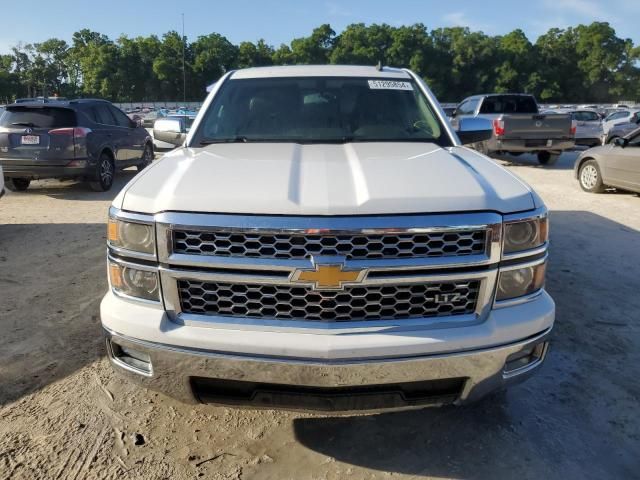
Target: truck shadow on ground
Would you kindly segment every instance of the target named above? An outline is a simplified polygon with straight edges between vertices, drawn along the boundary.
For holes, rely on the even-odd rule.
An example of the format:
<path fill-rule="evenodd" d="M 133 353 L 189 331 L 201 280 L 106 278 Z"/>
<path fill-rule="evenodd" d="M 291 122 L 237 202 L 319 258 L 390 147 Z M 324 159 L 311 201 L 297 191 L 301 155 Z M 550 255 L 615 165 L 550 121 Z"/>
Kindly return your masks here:
<path fill-rule="evenodd" d="M 637 381 L 638 367 L 621 368 L 640 364 L 640 334 L 637 329 L 640 300 L 636 267 L 640 264 L 640 232 L 592 213 L 581 211 L 553 211 L 551 215 L 552 247 L 546 287 L 557 303 L 557 318 L 551 341 L 551 350 L 541 370 L 524 384 L 470 406 L 348 417 L 316 417 L 294 419 L 295 437 L 303 446 L 345 463 L 382 471 L 408 474 L 472 479 L 497 478 L 534 478 L 531 472 L 538 472 L 535 478 L 631 478 L 637 475 L 637 460 L 640 456 L 640 419 L 627 413 L 636 409 L 640 393 Z M 617 453 L 613 455 L 596 455 L 606 451 Z"/>
<path fill-rule="evenodd" d="M 107 288 L 105 257 L 106 224 L 35 224 L 19 225 L 0 225 L 0 371 L 0 405 L 8 403 L 69 375 L 103 355 L 103 343 L 99 317 L 99 303 Z"/>

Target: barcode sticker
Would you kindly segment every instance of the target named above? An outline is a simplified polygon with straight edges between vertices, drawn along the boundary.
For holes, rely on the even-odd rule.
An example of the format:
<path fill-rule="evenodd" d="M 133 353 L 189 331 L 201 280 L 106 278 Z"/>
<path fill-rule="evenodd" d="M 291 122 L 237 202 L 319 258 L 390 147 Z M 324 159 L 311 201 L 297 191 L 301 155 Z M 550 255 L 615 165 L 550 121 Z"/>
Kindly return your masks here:
<path fill-rule="evenodd" d="M 370 89 L 379 89 L 402 90 L 413 90 L 413 85 L 409 82 L 396 81 L 386 80 L 368 80 L 368 84 Z"/>

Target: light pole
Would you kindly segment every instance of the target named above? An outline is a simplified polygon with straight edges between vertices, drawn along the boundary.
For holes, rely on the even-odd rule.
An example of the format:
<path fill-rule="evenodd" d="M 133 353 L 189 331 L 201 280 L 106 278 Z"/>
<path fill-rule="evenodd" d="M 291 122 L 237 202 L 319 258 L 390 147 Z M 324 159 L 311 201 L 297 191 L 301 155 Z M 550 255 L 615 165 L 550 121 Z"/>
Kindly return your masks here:
<path fill-rule="evenodd" d="M 185 57 L 185 40 L 186 42 L 185 36 L 184 17 L 184 13 L 182 13 L 182 58 L 183 80 L 183 100 L 184 108 L 186 108 L 186 78 Z"/>

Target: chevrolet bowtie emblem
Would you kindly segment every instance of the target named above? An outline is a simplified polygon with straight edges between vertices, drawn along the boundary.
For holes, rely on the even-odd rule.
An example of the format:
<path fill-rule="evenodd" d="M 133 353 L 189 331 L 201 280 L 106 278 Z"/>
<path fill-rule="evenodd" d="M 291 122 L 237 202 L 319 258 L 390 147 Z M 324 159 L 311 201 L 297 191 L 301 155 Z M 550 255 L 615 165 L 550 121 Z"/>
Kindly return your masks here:
<path fill-rule="evenodd" d="M 305 270 L 297 269 L 292 275 L 291 282 L 310 284 L 317 290 L 341 290 L 345 284 L 360 283 L 366 275 L 367 269 L 357 270 L 349 270 L 345 271 L 342 264 L 316 264 L 314 270 Z"/>

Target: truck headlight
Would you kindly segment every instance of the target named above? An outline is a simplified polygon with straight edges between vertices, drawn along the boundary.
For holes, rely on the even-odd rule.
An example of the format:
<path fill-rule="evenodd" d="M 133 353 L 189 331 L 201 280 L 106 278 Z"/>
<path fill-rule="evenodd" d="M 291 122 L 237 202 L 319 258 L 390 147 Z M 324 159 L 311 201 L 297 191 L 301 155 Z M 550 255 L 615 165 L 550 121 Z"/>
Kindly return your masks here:
<path fill-rule="evenodd" d="M 505 223 L 504 230 L 504 242 L 503 253 L 511 253 L 525 251 L 541 246 L 548 240 L 548 218 L 546 214 L 539 217 Z"/>
<path fill-rule="evenodd" d="M 111 286 L 116 292 L 127 296 L 154 301 L 160 301 L 160 294 L 158 273 L 155 271 L 143 270 L 123 265 L 110 261 L 109 264 L 109 275 Z"/>
<path fill-rule="evenodd" d="M 496 296 L 497 301 L 510 299 L 524 296 L 541 289 L 544 285 L 546 266 L 546 262 L 535 265 L 500 271 Z"/>
<path fill-rule="evenodd" d="M 111 246 L 128 250 L 135 252 L 155 255 L 155 238 L 153 226 L 148 224 L 133 222 L 110 217 L 108 224 L 108 242 Z"/>

